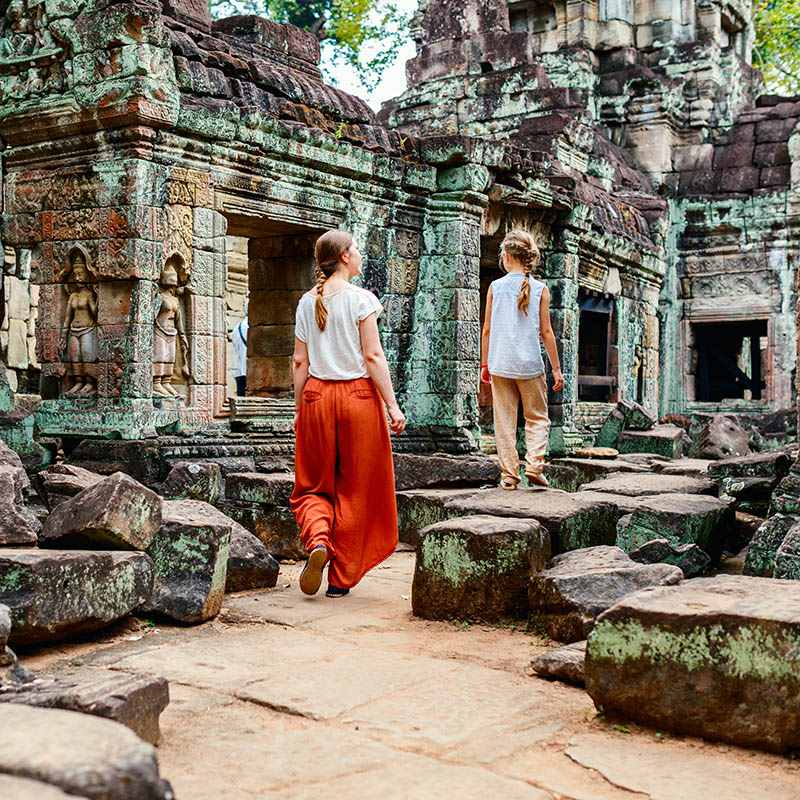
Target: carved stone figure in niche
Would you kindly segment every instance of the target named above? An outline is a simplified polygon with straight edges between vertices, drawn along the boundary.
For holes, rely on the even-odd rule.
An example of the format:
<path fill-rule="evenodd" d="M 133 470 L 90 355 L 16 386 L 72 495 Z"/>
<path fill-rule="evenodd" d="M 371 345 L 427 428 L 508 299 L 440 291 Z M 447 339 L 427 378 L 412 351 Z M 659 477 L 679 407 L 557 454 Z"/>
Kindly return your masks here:
<path fill-rule="evenodd" d="M 159 291 L 156 303 L 156 312 L 153 349 L 154 371 L 153 392 L 154 396 L 177 397 L 178 393 L 171 384 L 177 352 L 176 340 L 180 341 L 184 361 L 183 374 L 187 379 L 191 379 L 191 372 L 189 366 L 189 355 L 188 340 L 185 333 L 178 290 L 179 281 L 178 268 L 182 265 L 180 257 L 173 255 L 167 260 L 162 269 L 159 284 Z"/>
<path fill-rule="evenodd" d="M 91 282 L 91 277 L 84 252 L 75 249 L 70 255 L 70 272 L 74 283 L 70 286 L 60 346 L 60 358 L 68 367 L 67 371 L 73 382 L 72 386 L 64 393 L 69 396 L 96 394 L 96 389 L 97 329 L 97 285 Z"/>

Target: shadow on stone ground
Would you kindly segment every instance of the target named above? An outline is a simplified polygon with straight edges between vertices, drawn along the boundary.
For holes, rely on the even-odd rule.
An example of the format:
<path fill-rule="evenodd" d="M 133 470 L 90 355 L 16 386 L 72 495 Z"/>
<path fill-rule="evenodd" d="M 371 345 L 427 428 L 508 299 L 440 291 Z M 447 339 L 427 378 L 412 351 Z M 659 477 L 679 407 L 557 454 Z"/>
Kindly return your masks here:
<path fill-rule="evenodd" d="M 305 598 L 296 586 L 300 565 L 283 564 L 276 589 L 226 596 L 220 616 L 201 626 L 188 628 L 156 620 L 130 619 L 96 637 L 22 653 L 22 664 L 42 674 L 110 670 L 167 677 L 172 700 L 161 718 L 162 736 L 159 755 L 162 776 L 172 783 L 178 800 L 338 797 L 355 798 L 571 798 L 575 800 L 678 799 L 711 795 L 730 800 L 768 797 L 772 800 L 795 800 L 800 794 L 800 766 L 792 759 L 653 730 L 599 714 L 584 690 L 533 676 L 530 659 L 556 645 L 515 623 L 428 622 L 411 616 L 410 600 L 414 553 L 400 551 L 374 572 L 346 599 Z"/>

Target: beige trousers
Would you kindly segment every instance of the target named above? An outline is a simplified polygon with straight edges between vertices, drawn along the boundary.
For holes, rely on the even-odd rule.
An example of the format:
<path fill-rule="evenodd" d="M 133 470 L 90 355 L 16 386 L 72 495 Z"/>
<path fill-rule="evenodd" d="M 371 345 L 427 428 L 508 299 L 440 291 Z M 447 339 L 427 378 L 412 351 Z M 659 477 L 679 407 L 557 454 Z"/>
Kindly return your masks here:
<path fill-rule="evenodd" d="M 519 483 L 519 455 L 516 448 L 516 432 L 518 405 L 521 397 L 525 421 L 526 455 L 525 473 L 541 473 L 546 450 L 550 425 L 548 414 L 546 376 L 543 374 L 533 379 L 512 379 L 493 375 L 491 380 L 496 447 L 503 481 L 515 484 Z"/>

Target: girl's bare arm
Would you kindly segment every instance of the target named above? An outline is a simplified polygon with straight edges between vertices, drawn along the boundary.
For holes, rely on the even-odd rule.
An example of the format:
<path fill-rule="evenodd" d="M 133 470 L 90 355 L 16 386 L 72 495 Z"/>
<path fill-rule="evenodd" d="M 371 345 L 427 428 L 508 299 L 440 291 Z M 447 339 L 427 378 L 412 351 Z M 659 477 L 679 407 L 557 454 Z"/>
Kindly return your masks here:
<path fill-rule="evenodd" d="M 405 418 L 397 403 L 392 385 L 388 366 L 378 331 L 376 313 L 372 313 L 360 323 L 360 337 L 366 368 L 369 375 L 387 407 L 390 418 L 390 428 L 395 434 L 399 434 L 405 428 L 406 422 Z"/>
<path fill-rule="evenodd" d="M 546 286 L 542 293 L 540 303 L 540 335 L 545 347 L 546 352 L 552 369 L 554 382 L 553 387 L 553 391 L 560 391 L 563 387 L 563 380 L 557 346 L 551 323 L 549 310 L 550 294 Z"/>
<path fill-rule="evenodd" d="M 295 403 L 295 416 L 293 424 L 293 429 L 296 434 L 297 420 L 304 387 L 309 377 L 309 358 L 306 343 L 295 337 L 295 347 L 293 357 L 293 376 Z"/>
<path fill-rule="evenodd" d="M 488 355 L 491 324 L 492 298 L 492 290 L 490 286 L 487 294 L 485 316 L 481 339 L 481 356 L 480 360 L 481 368 L 481 381 L 485 383 L 491 383 L 491 377 L 488 370 Z"/>

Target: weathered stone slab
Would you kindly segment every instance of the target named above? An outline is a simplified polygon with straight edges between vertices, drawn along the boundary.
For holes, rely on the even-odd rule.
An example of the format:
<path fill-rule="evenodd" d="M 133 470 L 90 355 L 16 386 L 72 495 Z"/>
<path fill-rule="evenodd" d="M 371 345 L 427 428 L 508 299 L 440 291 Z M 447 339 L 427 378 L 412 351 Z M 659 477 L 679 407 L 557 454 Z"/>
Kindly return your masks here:
<path fill-rule="evenodd" d="M 120 673 L 87 674 L 85 678 L 49 679 L 11 686 L 0 686 L 0 702 L 47 708 L 56 708 L 89 714 L 110 719 L 128 727 L 144 740 L 154 745 L 158 744 L 160 737 L 159 716 L 169 703 L 168 683 L 164 678 L 132 675 Z"/>
<path fill-rule="evenodd" d="M 160 489 L 161 496 L 168 499 L 189 499 L 203 501 L 213 505 L 219 500 L 222 488 L 222 474 L 218 464 L 211 462 L 202 463 L 196 462 L 178 462 L 171 470 Z"/>
<path fill-rule="evenodd" d="M 695 458 L 722 459 L 745 456 L 750 452 L 750 435 L 733 418 L 720 414 L 712 417 L 693 439 L 688 455 Z"/>
<path fill-rule="evenodd" d="M 716 494 L 716 485 L 711 480 L 675 475 L 665 475 L 650 473 L 641 474 L 616 474 L 594 481 L 583 486 L 578 494 L 584 491 L 609 493 L 634 497 L 670 493 L 701 494 Z"/>
<path fill-rule="evenodd" d="M 397 492 L 396 497 L 397 501 L 399 540 L 416 547 L 418 543 L 420 531 L 427 526 L 458 515 L 448 513 L 444 507 L 445 503 L 453 499 L 464 497 L 469 497 L 477 493 L 477 489 L 419 489 Z"/>
<path fill-rule="evenodd" d="M 621 453 L 617 456 L 620 461 L 645 467 L 652 471 L 659 471 L 665 466 L 674 463 L 675 459 L 655 453 L 643 452 L 638 452 L 634 453 Z"/>
<path fill-rule="evenodd" d="M 550 533 L 552 553 L 557 553 L 593 545 L 614 543 L 616 534 L 617 509 L 611 502 L 584 496 L 579 492 L 573 494 L 551 489 L 518 489 L 514 491 L 506 491 L 498 488 L 446 501 L 444 505 L 445 512 L 449 517 L 482 514 L 494 516 L 536 519 Z"/>
<path fill-rule="evenodd" d="M 800 580 L 800 523 L 790 528 L 783 540 L 776 554 L 774 573 L 774 578 L 789 580 Z"/>
<path fill-rule="evenodd" d="M 155 566 L 155 576 L 152 594 L 143 606 L 146 611 L 162 613 L 180 622 L 193 623 L 205 621 L 215 616 L 221 608 L 225 587 L 231 535 L 232 520 L 209 504 L 192 500 L 164 500 L 163 505 L 163 519 L 161 527 L 147 551 Z"/>
<path fill-rule="evenodd" d="M 695 544 L 674 545 L 667 539 L 659 538 L 647 542 L 629 553 L 632 560 L 645 564 L 662 563 L 671 564 L 680 568 L 685 578 L 690 578 L 700 574 L 711 565 L 711 558 Z"/>
<path fill-rule="evenodd" d="M 655 470 L 664 475 L 680 475 L 692 477 L 707 477 L 709 465 L 717 463 L 709 459 L 681 458 L 675 461 L 665 463 L 662 465 L 654 465 Z"/>
<path fill-rule="evenodd" d="M 103 480 L 105 477 L 76 465 L 62 463 L 52 465 L 42 472 L 39 476 L 43 499 L 51 510 L 60 503 Z"/>
<path fill-rule="evenodd" d="M 632 401 L 623 399 L 617 405 L 608 416 L 604 422 L 595 440 L 595 446 L 616 448 L 620 434 L 625 429 L 646 431 L 654 427 L 658 419 L 640 405 Z"/>
<path fill-rule="evenodd" d="M 25 514 L 21 505 L 22 493 L 15 475 L 16 469 L 7 465 L 0 465 L 0 546 L 12 546 L 16 547 L 37 544 L 37 532 L 34 526 L 35 518 L 29 514 Z"/>
<path fill-rule="evenodd" d="M 173 800 L 174 794 L 168 782 L 160 778 L 156 750 L 126 727 L 113 721 L 71 711 L 7 704 L 0 706 L 0 772 L 53 785 L 70 794 L 94 800 Z"/>
<path fill-rule="evenodd" d="M 633 513 L 646 496 L 641 496 L 637 497 L 610 493 L 611 492 L 580 491 L 581 497 L 587 497 L 602 502 L 609 502 L 613 504 L 616 510 L 617 521 L 624 515 Z"/>
<path fill-rule="evenodd" d="M 531 663 L 534 671 L 542 677 L 583 685 L 584 681 L 584 662 L 587 642 L 583 640 L 560 647 L 552 649 L 534 658 Z"/>
<path fill-rule="evenodd" d="M 0 602 L 9 607 L 12 621 L 11 642 L 25 644 L 53 640 L 98 629 L 123 617 L 142 604 L 150 595 L 153 585 L 153 562 L 147 555 L 137 552 L 104 552 L 21 549 L 0 549 Z"/>
<path fill-rule="evenodd" d="M 571 492 L 577 491 L 580 484 L 577 470 L 568 466 L 549 464 L 545 464 L 542 469 L 542 473 L 549 483 L 550 488 Z"/>
<path fill-rule="evenodd" d="M 37 781 L 5 775 L 0 775 L 0 796 L 5 800 L 64 800 L 75 799 L 77 795 L 67 794 L 54 786 Z"/>
<path fill-rule="evenodd" d="M 39 536 L 40 544 L 45 546 L 84 545 L 106 547 L 125 550 L 145 550 L 149 547 L 161 524 L 161 499 L 152 491 L 124 473 L 118 471 L 56 506 L 46 520 Z"/>
<path fill-rule="evenodd" d="M 4 441 L 0 440 L 0 465 L 10 468 L 14 476 L 18 501 L 21 501 L 23 493 L 29 488 L 30 484 L 24 465 L 18 453 L 6 444 Z"/>
<path fill-rule="evenodd" d="M 425 528 L 420 533 L 412 591 L 412 607 L 414 615 L 428 619 L 474 619 L 495 620 L 510 614 L 523 615 L 527 613 L 527 591 L 531 572 L 543 569 L 550 557 L 550 537 L 537 521 L 475 515 L 439 522 Z"/>
<path fill-rule="evenodd" d="M 621 454 L 630 453 L 653 453 L 676 459 L 681 457 L 682 453 L 684 432 L 682 428 L 672 425 L 657 425 L 648 431 L 628 430 L 623 430 L 619 435 L 616 446 Z"/>
<path fill-rule="evenodd" d="M 599 459 L 611 459 L 615 458 L 619 455 L 619 451 L 614 448 L 608 447 L 587 447 L 579 448 L 573 452 L 574 457 L 578 458 Z"/>
<path fill-rule="evenodd" d="M 726 498 L 734 504 L 735 508 L 750 513 L 766 517 L 769 509 L 774 483 L 773 479 L 761 477 L 723 477 L 718 481 L 721 498 Z"/>
<path fill-rule="evenodd" d="M 500 468 L 495 460 L 483 455 L 469 455 L 457 456 L 445 454 L 408 454 L 394 453 L 393 458 L 394 464 L 395 486 L 398 491 L 439 486 L 455 486 L 459 487 L 478 486 L 487 484 L 496 485 L 500 479 Z"/>
<path fill-rule="evenodd" d="M 300 538 L 300 529 L 290 508 L 277 505 L 262 505 L 254 503 L 243 503 L 225 500 L 219 506 L 221 511 L 241 525 L 260 540 L 273 558 L 280 559 L 294 559 L 305 558 L 307 554 Z"/>
<path fill-rule="evenodd" d="M 715 481 L 727 477 L 736 478 L 748 477 L 753 478 L 767 478 L 776 482 L 788 474 L 792 462 L 789 454 L 784 451 L 770 451 L 739 457 L 725 458 L 711 463 L 708 470 L 708 476 Z"/>
<path fill-rule="evenodd" d="M 792 583 L 738 576 L 693 579 L 677 586 L 655 587 L 626 596 L 599 618 L 588 642 L 585 666 L 586 688 L 596 705 L 615 710 L 643 724 L 746 746 L 781 751 L 800 746 L 800 669 L 800 594 Z"/>
<path fill-rule="evenodd" d="M 646 587 L 679 582 L 684 576 L 677 567 L 665 564 L 642 565 L 632 561 L 619 547 L 601 546 L 582 549 L 556 556 L 547 570 L 532 575 L 529 590 L 530 618 L 543 625 L 552 639 L 569 643 L 585 639 L 594 626 L 597 617 L 627 593 Z"/>
<path fill-rule="evenodd" d="M 724 548 L 727 527 L 734 522 L 734 512 L 730 503 L 708 495 L 677 493 L 669 493 L 644 498 L 632 514 L 620 520 L 617 527 L 617 546 L 630 553 L 653 539 L 665 538 L 671 545 L 696 544 L 716 563 L 719 559 Z"/>
<path fill-rule="evenodd" d="M 280 567 L 277 561 L 272 557 L 259 539 L 237 523 L 233 522 L 230 543 L 225 592 L 234 592 L 259 588 L 270 588 L 276 585 Z"/>
<path fill-rule="evenodd" d="M 226 500 L 269 505 L 275 505 L 287 507 L 294 487 L 294 475 L 290 473 L 231 473 L 226 477 L 225 494 Z"/>
<path fill-rule="evenodd" d="M 552 459 L 551 466 L 568 467 L 577 471 L 577 483 L 578 487 L 611 474 L 618 473 L 645 473 L 649 471 L 646 466 L 631 463 L 617 458 L 611 459 L 596 459 L 571 457 Z"/>
<path fill-rule="evenodd" d="M 788 532 L 796 525 L 800 524 L 800 515 L 786 514 L 776 514 L 764 522 L 755 533 L 748 548 L 743 571 L 744 575 L 766 577 L 772 577 L 774 571 L 777 554 Z"/>

